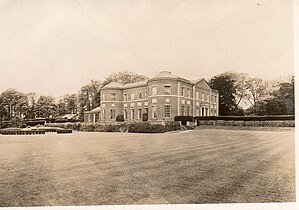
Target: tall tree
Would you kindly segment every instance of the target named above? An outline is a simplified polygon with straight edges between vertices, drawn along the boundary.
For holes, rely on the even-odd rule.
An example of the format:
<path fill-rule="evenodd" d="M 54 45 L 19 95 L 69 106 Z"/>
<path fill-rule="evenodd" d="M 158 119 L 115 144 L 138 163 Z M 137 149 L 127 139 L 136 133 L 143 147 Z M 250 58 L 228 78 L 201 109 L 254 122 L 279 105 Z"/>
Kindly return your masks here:
<path fill-rule="evenodd" d="M 215 90 L 218 90 L 219 94 L 219 114 L 222 115 L 230 115 L 234 114 L 232 113 L 237 110 L 237 106 L 235 96 L 236 93 L 235 82 L 231 75 L 227 75 L 223 74 L 224 75 L 219 75 L 212 78 L 209 83 L 211 88 Z"/>
<path fill-rule="evenodd" d="M 272 94 L 273 97 L 269 100 L 267 100 L 267 114 L 274 114 L 272 115 L 279 114 L 283 115 L 286 114 L 295 114 L 295 94 L 294 90 L 295 86 L 294 81 L 294 77 L 292 77 L 291 82 L 283 82 L 279 84 L 279 88 L 275 91 Z"/>
<path fill-rule="evenodd" d="M 37 99 L 36 108 L 36 117 L 43 118 L 45 118 L 54 117 L 56 112 L 56 108 L 55 99 L 53 97 L 49 96 L 40 96 L 38 100 Z"/>
<path fill-rule="evenodd" d="M 10 120 L 14 117 L 17 117 L 24 118 L 28 109 L 28 100 L 26 95 L 14 89 L 8 89 L 0 94 L 0 104 L 2 116 L 2 118 L 6 118 L 6 119 Z"/>
<path fill-rule="evenodd" d="M 77 114 L 78 108 L 78 99 L 77 94 L 66 94 L 60 99 L 59 100 L 57 104 L 57 114 L 61 116 L 61 115 L 68 114 Z"/>
<path fill-rule="evenodd" d="M 27 94 L 28 102 L 28 109 L 26 117 L 30 119 L 34 119 L 35 118 L 36 106 L 36 99 L 37 101 L 36 94 L 34 93 L 29 93 Z"/>

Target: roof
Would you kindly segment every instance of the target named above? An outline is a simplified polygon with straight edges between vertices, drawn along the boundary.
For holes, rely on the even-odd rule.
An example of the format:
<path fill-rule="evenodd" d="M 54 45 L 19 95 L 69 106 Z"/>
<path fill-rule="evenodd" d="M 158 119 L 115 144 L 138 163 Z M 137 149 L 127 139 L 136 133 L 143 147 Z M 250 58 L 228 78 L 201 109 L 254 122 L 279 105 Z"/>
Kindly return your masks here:
<path fill-rule="evenodd" d="M 165 70 L 162 71 L 157 74 L 157 75 L 150 79 L 150 80 L 163 79 L 177 79 L 188 83 L 192 83 L 191 81 L 181 77 L 177 76 L 173 74 L 169 71 Z"/>
<path fill-rule="evenodd" d="M 125 88 L 131 88 L 136 87 L 143 86 L 147 85 L 148 81 L 149 80 L 145 80 L 141 81 L 132 83 L 125 84 L 124 87 Z"/>
<path fill-rule="evenodd" d="M 101 107 L 96 107 L 95 109 L 88 111 L 83 112 L 87 114 L 92 113 L 97 113 L 101 111 Z"/>
<path fill-rule="evenodd" d="M 106 85 L 101 89 L 107 89 L 114 88 L 121 89 L 125 86 L 124 85 L 118 82 L 110 82 L 110 83 Z"/>
<path fill-rule="evenodd" d="M 158 74 L 151 79 L 162 78 L 180 78 L 178 76 L 174 75 L 169 71 L 164 70 L 164 71 L 159 72 L 159 74 Z"/>

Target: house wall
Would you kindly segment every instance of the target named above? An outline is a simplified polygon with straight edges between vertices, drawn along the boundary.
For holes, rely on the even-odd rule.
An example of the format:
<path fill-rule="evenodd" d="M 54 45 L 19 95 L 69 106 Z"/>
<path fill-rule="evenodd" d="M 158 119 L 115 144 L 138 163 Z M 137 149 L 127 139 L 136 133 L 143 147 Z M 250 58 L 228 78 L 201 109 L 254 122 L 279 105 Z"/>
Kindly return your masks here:
<path fill-rule="evenodd" d="M 219 102 L 219 96 L 218 92 L 212 90 L 202 80 L 194 84 L 183 79 L 175 78 L 158 78 L 154 79 L 150 79 L 147 84 L 135 87 L 108 89 L 103 88 L 101 91 L 102 96 L 100 116 L 97 118 L 102 122 L 113 122 L 118 114 L 127 115 L 126 121 L 142 121 L 142 115 L 147 112 L 148 114 L 148 121 L 153 122 L 173 121 L 175 116 L 183 115 L 198 116 L 218 116 Z M 88 117 L 84 115 L 84 122 L 92 122 L 94 117 L 91 113 Z M 165 93 L 165 86 L 170 86 L 170 93 Z M 153 93 L 153 87 L 157 88 L 156 94 Z M 166 116 L 165 111 L 169 111 L 170 116 Z M 111 98 L 111 94 L 115 94 L 115 98 Z M 156 110 L 156 116 L 154 116 L 154 107 Z M 115 114 L 110 111 L 114 110 Z M 127 95 L 127 101 L 125 96 L 125 95 Z M 134 96 L 132 99 L 132 93 Z"/>

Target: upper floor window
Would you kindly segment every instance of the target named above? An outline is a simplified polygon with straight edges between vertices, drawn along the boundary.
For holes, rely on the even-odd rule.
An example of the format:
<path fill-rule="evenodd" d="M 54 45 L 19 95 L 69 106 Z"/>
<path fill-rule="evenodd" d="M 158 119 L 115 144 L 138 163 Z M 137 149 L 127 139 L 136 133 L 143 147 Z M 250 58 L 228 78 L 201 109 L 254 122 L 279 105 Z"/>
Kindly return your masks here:
<path fill-rule="evenodd" d="M 153 86 L 152 89 L 152 95 L 157 95 L 157 86 Z"/>
<path fill-rule="evenodd" d="M 181 90 L 181 96 L 185 96 L 186 95 L 186 91 L 185 87 L 182 87 Z"/>
<path fill-rule="evenodd" d="M 196 91 L 196 99 L 199 99 L 199 91 Z"/>
<path fill-rule="evenodd" d="M 134 100 L 135 98 L 135 97 L 134 93 L 131 93 L 131 100 Z"/>
<path fill-rule="evenodd" d="M 128 101 L 128 95 L 126 94 L 124 94 L 124 101 Z"/>
<path fill-rule="evenodd" d="M 111 101 L 115 101 L 116 99 L 116 93 L 111 93 Z"/>
<path fill-rule="evenodd" d="M 171 86 L 169 85 L 165 85 L 164 88 L 164 94 L 167 95 L 171 95 Z"/>
<path fill-rule="evenodd" d="M 105 101 L 105 94 L 103 92 L 102 97 L 102 101 Z"/>
<path fill-rule="evenodd" d="M 138 94 L 138 99 L 142 99 L 142 93 L 140 91 Z"/>
<path fill-rule="evenodd" d="M 188 87 L 187 92 L 187 97 L 191 98 L 191 91 Z"/>
<path fill-rule="evenodd" d="M 204 100 L 205 98 L 205 93 L 203 91 L 202 94 L 201 99 Z"/>
<path fill-rule="evenodd" d="M 145 98 L 148 98 L 148 92 L 146 90 L 144 93 Z"/>
<path fill-rule="evenodd" d="M 210 99 L 210 95 L 208 93 L 207 95 L 207 101 L 211 100 Z"/>

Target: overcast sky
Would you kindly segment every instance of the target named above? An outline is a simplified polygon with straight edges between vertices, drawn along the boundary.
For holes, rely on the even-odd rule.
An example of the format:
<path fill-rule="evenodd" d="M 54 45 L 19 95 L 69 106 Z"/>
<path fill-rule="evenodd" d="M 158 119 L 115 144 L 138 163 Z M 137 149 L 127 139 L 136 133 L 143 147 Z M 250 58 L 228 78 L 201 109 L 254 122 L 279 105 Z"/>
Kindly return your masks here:
<path fill-rule="evenodd" d="M 260 77 L 264 79 L 273 79 L 286 74 L 293 74 L 293 37 L 292 0 L 188 0 L 179 1 L 171 0 L 140 0 L 136 1 L 124 0 L 50 0 L 46 1 L 26 0 L 0 0 L 0 92 L 8 88 L 15 88 L 21 91 L 56 96 L 78 92 L 81 86 L 92 80 L 102 80 L 112 72 L 127 70 L 151 77 L 160 71 L 166 69 L 171 71 L 175 74 L 190 79 L 204 78 L 209 79 L 213 76 L 226 71 L 246 72 L 255 77 Z"/>

